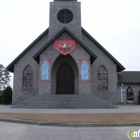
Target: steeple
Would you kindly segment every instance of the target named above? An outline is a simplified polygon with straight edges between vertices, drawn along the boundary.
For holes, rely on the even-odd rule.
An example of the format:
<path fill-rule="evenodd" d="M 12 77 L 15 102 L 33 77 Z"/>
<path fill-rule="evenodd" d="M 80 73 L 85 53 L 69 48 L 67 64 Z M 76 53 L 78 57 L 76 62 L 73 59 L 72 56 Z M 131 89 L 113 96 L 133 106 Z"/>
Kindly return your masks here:
<path fill-rule="evenodd" d="M 63 28 L 65 27 L 69 29 L 72 33 L 80 39 L 81 37 L 81 3 L 76 0 L 54 0 L 54 2 L 50 2 L 50 12 L 49 29 L 49 38 L 51 38 Z"/>

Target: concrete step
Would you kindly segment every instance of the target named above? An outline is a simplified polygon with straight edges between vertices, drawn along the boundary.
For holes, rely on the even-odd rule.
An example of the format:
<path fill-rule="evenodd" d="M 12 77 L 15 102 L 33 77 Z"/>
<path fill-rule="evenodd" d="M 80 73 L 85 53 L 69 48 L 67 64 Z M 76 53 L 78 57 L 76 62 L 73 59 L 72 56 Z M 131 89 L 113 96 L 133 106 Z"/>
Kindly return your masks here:
<path fill-rule="evenodd" d="M 73 108 L 71 109 L 76 108 L 117 108 L 113 104 L 106 101 L 96 96 L 92 95 L 37 95 L 35 96 L 30 98 L 15 105 L 12 105 L 13 108 Z"/>

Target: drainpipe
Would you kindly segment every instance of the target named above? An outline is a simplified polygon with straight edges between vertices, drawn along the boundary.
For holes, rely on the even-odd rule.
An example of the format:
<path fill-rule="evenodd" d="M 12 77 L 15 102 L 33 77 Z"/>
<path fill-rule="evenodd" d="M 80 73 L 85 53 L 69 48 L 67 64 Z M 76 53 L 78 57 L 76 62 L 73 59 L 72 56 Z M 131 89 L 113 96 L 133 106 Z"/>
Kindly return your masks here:
<path fill-rule="evenodd" d="M 123 105 L 123 82 L 121 85 L 121 102 Z"/>

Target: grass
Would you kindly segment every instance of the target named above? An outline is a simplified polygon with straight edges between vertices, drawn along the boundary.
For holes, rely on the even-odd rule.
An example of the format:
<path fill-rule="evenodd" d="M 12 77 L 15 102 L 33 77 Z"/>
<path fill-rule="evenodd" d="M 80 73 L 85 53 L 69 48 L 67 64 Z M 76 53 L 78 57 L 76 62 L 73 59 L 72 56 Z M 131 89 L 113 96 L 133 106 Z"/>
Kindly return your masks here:
<path fill-rule="evenodd" d="M 129 122 L 140 122 L 140 113 L 125 113 L 107 114 L 45 114 L 23 113 L 0 113 L 0 118 L 16 119 L 25 120 L 38 121 L 52 123 L 112 123 Z"/>

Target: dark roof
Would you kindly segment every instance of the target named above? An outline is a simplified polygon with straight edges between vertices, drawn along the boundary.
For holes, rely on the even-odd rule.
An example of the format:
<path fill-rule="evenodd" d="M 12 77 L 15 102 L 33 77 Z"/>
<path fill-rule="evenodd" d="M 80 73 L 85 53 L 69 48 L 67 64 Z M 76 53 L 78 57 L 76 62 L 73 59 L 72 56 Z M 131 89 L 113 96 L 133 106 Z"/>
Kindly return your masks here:
<path fill-rule="evenodd" d="M 84 28 L 82 28 L 82 32 L 89 38 L 90 38 L 92 42 L 96 44 L 107 56 L 117 65 L 117 72 L 120 72 L 124 70 L 125 68 L 122 64 L 115 59 L 104 47 L 91 36 Z"/>
<path fill-rule="evenodd" d="M 124 71 L 120 73 L 118 73 L 118 83 L 123 84 L 121 83 L 126 84 L 140 84 L 140 71 Z"/>
<path fill-rule="evenodd" d="M 48 43 L 33 56 L 34 59 L 39 63 L 40 54 L 48 47 L 49 47 L 50 44 L 54 42 L 53 41 L 59 37 L 63 32 L 67 32 L 71 37 L 77 41 L 77 43 L 81 45 L 83 49 L 89 53 L 91 58 L 91 63 L 93 63 L 93 61 L 98 57 L 84 44 L 82 43 L 84 42 L 82 42 L 71 32 L 65 27 L 63 28 L 61 28 L 63 29 L 59 31 Z"/>
<path fill-rule="evenodd" d="M 6 68 L 8 71 L 13 72 L 14 72 L 14 65 L 21 57 L 35 45 L 42 37 L 48 33 L 49 29 L 48 27 L 44 32 L 35 39 L 25 50 L 12 61 Z"/>
<path fill-rule="evenodd" d="M 38 62 L 39 62 L 39 56 L 43 51 L 45 49 L 60 35 L 65 31 L 80 44 L 83 48 L 84 49 L 90 54 L 91 58 L 91 62 L 92 62 L 98 57 L 84 44 L 72 33 L 65 27 L 53 37 L 40 51 L 33 56 L 34 59 Z M 49 29 L 48 27 L 44 32 L 31 43 L 21 54 L 17 57 L 6 67 L 8 71 L 13 72 L 14 72 L 14 64 L 28 51 L 39 41 L 42 37 L 48 33 Z M 82 31 L 90 40 L 91 38 L 91 41 L 97 45 L 108 57 L 112 59 L 117 66 L 117 72 L 119 72 L 125 69 L 110 53 L 100 44 L 83 28 L 82 27 Z"/>

